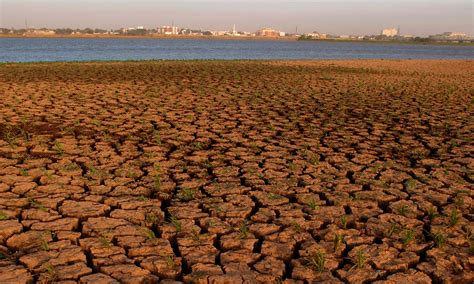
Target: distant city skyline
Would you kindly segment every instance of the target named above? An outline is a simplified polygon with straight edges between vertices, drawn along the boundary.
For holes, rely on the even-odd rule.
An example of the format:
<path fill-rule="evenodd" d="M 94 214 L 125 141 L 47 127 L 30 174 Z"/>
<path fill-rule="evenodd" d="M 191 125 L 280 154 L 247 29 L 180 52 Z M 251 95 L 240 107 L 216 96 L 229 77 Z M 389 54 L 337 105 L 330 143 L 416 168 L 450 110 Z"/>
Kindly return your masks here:
<path fill-rule="evenodd" d="M 472 36 L 474 23 L 473 19 L 474 9 L 472 0 L 332 0 L 315 1 L 305 0 L 294 1 L 280 0 L 240 0 L 225 1 L 209 0 L 205 1 L 197 0 L 154 1 L 148 0 L 103 0 L 99 1 L 85 0 L 0 0 L 0 28 L 22 28 L 26 26 L 38 28 L 95 28 L 114 29 L 141 26 L 148 28 L 155 28 L 173 23 L 177 26 L 209 30 L 232 30 L 234 23 L 239 31 L 255 31 L 266 26 L 290 33 L 298 32 L 307 33 L 315 31 L 341 35 L 364 35 L 379 34 L 382 29 L 400 27 L 402 34 L 420 35 L 424 36 L 447 31 L 462 32 Z"/>

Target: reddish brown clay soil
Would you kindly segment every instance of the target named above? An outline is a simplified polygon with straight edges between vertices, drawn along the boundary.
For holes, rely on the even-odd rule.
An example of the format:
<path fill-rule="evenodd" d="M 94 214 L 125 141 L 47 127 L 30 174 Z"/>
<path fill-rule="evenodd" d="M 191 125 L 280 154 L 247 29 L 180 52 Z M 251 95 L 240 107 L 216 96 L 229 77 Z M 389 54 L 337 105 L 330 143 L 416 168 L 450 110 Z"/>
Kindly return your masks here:
<path fill-rule="evenodd" d="M 159 283 L 341 283 L 472 283 L 474 279 L 473 233 L 474 127 L 474 61 L 209 62 L 170 62 L 3 64 L 0 70 L 0 283 L 6 283 Z"/>

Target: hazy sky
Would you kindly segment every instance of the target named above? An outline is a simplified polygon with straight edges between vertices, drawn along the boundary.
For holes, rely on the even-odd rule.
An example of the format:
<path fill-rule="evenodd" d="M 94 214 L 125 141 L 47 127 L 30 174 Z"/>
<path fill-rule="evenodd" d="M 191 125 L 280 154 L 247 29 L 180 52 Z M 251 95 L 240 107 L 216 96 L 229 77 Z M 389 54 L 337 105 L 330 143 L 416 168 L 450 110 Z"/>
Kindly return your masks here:
<path fill-rule="evenodd" d="M 0 0 L 0 27 L 24 28 L 26 18 L 29 26 L 57 28 L 61 27 L 82 28 L 89 27 L 110 29 L 115 28 L 142 26 L 153 28 L 163 25 L 169 25 L 174 21 L 176 26 L 220 30 L 229 30 L 235 23 L 238 30 L 254 31 L 262 27 L 270 27 L 288 32 L 294 32 L 297 25 L 299 33 L 315 31 L 334 34 L 378 34 L 382 28 L 400 26 L 402 34 L 425 35 L 449 31 L 458 31 L 473 35 L 474 0 L 298 0 L 294 1 L 284 0 L 177 0 L 173 1 L 151 0 Z"/>

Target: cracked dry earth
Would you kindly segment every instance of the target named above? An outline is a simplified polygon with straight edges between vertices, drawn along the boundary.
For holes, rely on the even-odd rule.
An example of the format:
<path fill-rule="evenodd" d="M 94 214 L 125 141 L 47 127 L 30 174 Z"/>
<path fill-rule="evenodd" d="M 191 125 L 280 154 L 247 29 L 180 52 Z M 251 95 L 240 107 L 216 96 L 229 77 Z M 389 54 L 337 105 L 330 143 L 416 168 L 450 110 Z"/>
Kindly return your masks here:
<path fill-rule="evenodd" d="M 313 283 L 317 282 L 334 283 L 470 283 L 474 282 L 473 133 L 474 61 L 335 61 L 299 62 L 170 62 L 0 64 L 0 283 L 7 283 Z"/>

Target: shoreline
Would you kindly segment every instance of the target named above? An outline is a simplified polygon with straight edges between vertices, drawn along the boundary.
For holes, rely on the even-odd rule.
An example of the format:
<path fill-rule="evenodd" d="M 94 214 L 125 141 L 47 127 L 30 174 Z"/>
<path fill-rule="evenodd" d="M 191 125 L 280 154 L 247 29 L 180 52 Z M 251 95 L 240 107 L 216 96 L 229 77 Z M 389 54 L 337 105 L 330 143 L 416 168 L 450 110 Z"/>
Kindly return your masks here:
<path fill-rule="evenodd" d="M 0 62 L 0 67 L 7 65 L 92 65 L 127 64 L 146 64 L 175 63 L 179 64 L 194 63 L 220 63 L 224 64 L 241 63 L 252 63 L 275 64 L 288 64 L 292 65 L 305 64 L 344 63 L 351 62 L 359 62 L 376 63 L 393 64 L 407 62 L 442 63 L 466 62 L 473 63 L 474 59 L 417 59 L 386 59 L 380 58 L 376 59 L 358 58 L 352 59 L 161 59 L 139 60 L 96 60 L 74 61 L 39 61 L 17 62 Z"/>
<path fill-rule="evenodd" d="M 271 41 L 294 42 L 312 42 L 335 43 L 355 43 L 378 44 L 398 44 L 427 45 L 442 46 L 446 45 L 451 46 L 474 46 L 474 43 L 462 42 L 458 43 L 452 42 L 428 42 L 406 41 L 393 41 L 371 40 L 332 39 L 307 39 L 301 40 L 296 37 L 267 37 L 245 36 L 236 37 L 232 36 L 205 36 L 173 35 L 158 35 L 136 36 L 112 35 L 7 35 L 1 34 L 0 38 L 22 38 L 29 39 L 27 38 L 44 39 L 152 39 L 185 40 L 234 41 Z"/>

